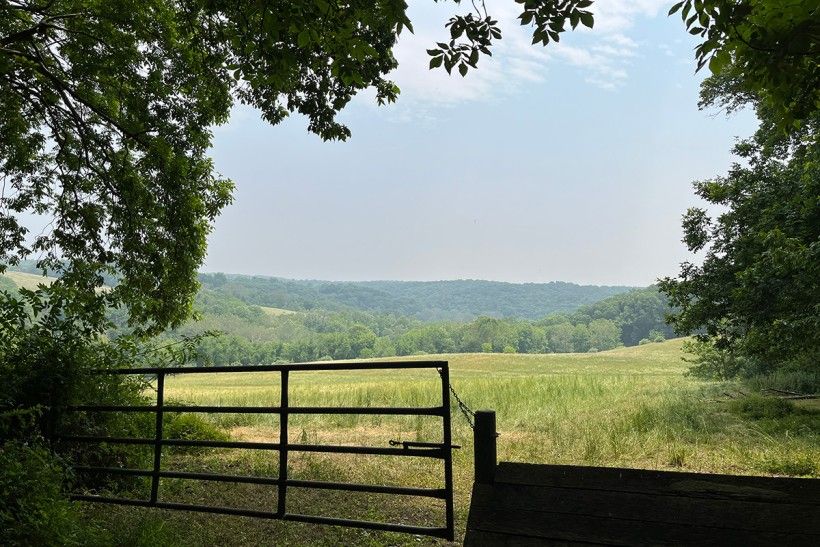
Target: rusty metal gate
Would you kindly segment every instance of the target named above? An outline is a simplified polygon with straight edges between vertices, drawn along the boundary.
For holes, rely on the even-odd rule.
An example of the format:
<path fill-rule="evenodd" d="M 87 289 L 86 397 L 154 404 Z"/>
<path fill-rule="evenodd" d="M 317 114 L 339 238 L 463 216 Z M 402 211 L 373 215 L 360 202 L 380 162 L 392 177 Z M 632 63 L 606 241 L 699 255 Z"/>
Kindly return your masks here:
<path fill-rule="evenodd" d="M 101 374 L 136 375 L 156 378 L 156 404 L 151 406 L 84 405 L 68 407 L 68 412 L 139 412 L 155 414 L 155 438 L 132 438 L 101 436 L 67 435 L 58 436 L 61 441 L 85 443 L 104 443 L 154 446 L 153 468 L 149 470 L 106 467 L 76 466 L 77 473 L 107 473 L 151 478 L 150 499 L 134 499 L 82 494 L 72 495 L 75 500 L 254 517 L 426 535 L 454 540 L 452 444 L 448 361 L 408 361 L 400 362 L 315 363 L 239 366 L 111 369 Z M 289 377 L 291 372 L 311 371 L 380 370 L 387 369 L 433 369 L 438 371 L 441 381 L 441 406 L 427 407 L 322 407 L 290 406 L 288 399 Z M 291 414 L 336 414 L 438 416 L 442 418 L 442 443 L 411 442 L 392 443 L 389 447 L 306 444 L 291 443 L 288 439 L 288 421 Z M 401 456 L 439 459 L 443 462 L 444 483 L 442 488 L 424 488 L 291 479 L 288 475 L 288 457 L 290 452 L 303 452 Z M 287 510 L 288 488 L 305 488 L 425 497 L 445 500 L 445 523 L 441 527 L 418 526 L 293 513 Z M 280 372 L 280 406 L 212 406 L 164 405 L 165 377 L 171 375 L 233 373 L 239 372 Z M 163 414 L 176 412 L 213 413 L 273 414 L 279 415 L 279 443 L 257 442 L 167 439 L 163 434 Z M 162 469 L 162 452 L 164 446 L 248 449 L 278 451 L 279 468 L 277 477 L 247 476 L 166 470 Z M 273 485 L 278 486 L 277 511 L 271 511 L 162 501 L 159 486 L 162 478 Z"/>

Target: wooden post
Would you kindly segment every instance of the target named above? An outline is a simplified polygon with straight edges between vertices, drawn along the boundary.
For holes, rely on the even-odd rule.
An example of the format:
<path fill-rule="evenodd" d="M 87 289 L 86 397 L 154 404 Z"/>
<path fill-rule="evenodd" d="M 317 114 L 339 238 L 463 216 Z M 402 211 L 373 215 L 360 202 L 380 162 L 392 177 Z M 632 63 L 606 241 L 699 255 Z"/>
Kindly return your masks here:
<path fill-rule="evenodd" d="M 496 418 L 495 411 L 485 410 L 475 411 L 474 434 L 474 482 L 482 484 L 493 484 L 497 461 L 496 430 Z"/>

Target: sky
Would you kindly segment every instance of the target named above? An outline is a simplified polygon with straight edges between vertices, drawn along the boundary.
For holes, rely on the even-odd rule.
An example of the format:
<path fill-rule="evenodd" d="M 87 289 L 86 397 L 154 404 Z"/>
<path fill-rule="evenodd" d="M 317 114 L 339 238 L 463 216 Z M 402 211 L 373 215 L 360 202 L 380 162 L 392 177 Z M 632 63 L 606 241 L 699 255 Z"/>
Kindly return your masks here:
<path fill-rule="evenodd" d="M 516 4 L 511 0 L 488 0 L 487 7 L 505 32 L 491 59 L 484 58 L 466 78 L 428 69 L 426 49 L 447 36 L 444 24 L 454 9 L 453 3 L 413 2 L 409 11 L 415 34 L 403 33 L 395 51 L 400 67 L 390 75 L 402 91 L 397 104 L 378 107 L 371 92 L 355 98 L 339 118 L 353 130 L 348 142 L 325 142 L 306 130 L 306 120 L 296 115 L 276 126 L 267 125 L 252 108 L 237 107 L 227 125 L 216 128 L 212 154 L 217 170 L 236 184 L 234 203 L 225 209 L 211 233 L 204 271 L 334 280 L 413 280 L 484 279 L 515 282 L 570 281 L 575 283 L 643 286 L 678 271 L 679 262 L 692 259 L 681 241 L 681 215 L 691 206 L 702 205 L 693 194 L 691 182 L 723 174 L 732 163 L 731 148 L 737 137 L 749 136 L 757 125 L 751 112 L 731 116 L 696 108 L 701 74 L 695 74 L 694 38 L 687 34 L 679 18 L 665 16 L 671 0 L 598 0 L 595 29 L 563 34 L 559 44 L 530 46 L 532 29 L 516 24 Z"/>

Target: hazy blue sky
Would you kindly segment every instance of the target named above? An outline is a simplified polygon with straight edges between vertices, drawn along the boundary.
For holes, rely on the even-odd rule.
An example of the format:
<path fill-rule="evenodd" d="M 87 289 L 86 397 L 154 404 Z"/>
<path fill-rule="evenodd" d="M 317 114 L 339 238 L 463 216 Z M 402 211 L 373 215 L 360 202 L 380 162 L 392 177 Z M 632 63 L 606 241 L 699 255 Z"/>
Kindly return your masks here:
<path fill-rule="evenodd" d="M 680 216 L 695 201 L 690 181 L 723 173 L 733 160 L 729 152 L 736 136 L 748 136 L 755 126 L 751 113 L 732 117 L 696 109 L 699 76 L 694 75 L 693 43 L 678 18 L 665 17 L 671 0 L 598 0 L 596 29 L 564 36 L 558 46 L 530 46 L 528 35 L 514 24 L 516 4 L 506 1 L 488 1 L 488 8 L 501 22 L 505 37 L 493 56 L 465 79 L 427 70 L 426 47 L 445 36 L 443 26 L 453 6 L 416 1 L 410 13 L 417 33 L 403 37 L 396 52 L 401 66 L 393 75 L 403 92 L 398 104 L 378 108 L 371 96 L 357 98 L 342 117 L 354 134 L 347 143 L 326 143 L 306 131 L 305 120 L 295 117 L 274 128 L 263 123 L 252 109 L 237 109 L 228 125 L 217 128 L 213 155 L 218 171 L 236 181 L 235 203 L 224 211 L 211 238 L 205 270 L 333 280 L 401 279 L 416 280 L 475 278 L 522 282 L 562 280 L 582 283 L 647 285 L 660 275 L 672 274 L 688 255 L 681 241 Z"/>

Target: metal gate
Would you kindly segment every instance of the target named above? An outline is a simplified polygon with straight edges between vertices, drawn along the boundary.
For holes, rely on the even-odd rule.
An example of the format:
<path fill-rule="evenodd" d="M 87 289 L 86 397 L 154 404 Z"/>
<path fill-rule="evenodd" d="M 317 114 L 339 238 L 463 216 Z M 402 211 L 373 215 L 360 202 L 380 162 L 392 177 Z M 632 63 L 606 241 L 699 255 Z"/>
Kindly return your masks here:
<path fill-rule="evenodd" d="M 141 445 L 154 445 L 153 468 L 149 470 L 102 467 L 76 466 L 77 473 L 108 473 L 132 476 L 151 477 L 150 499 L 136 499 L 77 494 L 71 496 L 75 500 L 245 516 L 427 535 L 454 540 L 452 446 L 448 361 L 409 361 L 405 362 L 367 362 L 328 364 L 318 363 L 240 366 L 113 369 L 99 372 L 105 374 L 155 376 L 156 380 L 157 404 L 150 406 L 79 405 L 66 408 L 70 412 L 142 412 L 155 414 L 155 438 L 131 438 L 100 436 L 64 435 L 58 437 L 61 441 Z M 301 371 L 381 370 L 387 369 L 436 369 L 441 377 L 441 407 L 320 407 L 290 406 L 288 400 L 289 373 Z M 403 442 L 398 446 L 384 447 L 307 444 L 290 443 L 288 439 L 288 421 L 291 414 L 335 414 L 441 416 L 443 443 Z M 331 453 L 419 457 L 443 460 L 444 488 L 423 488 L 290 479 L 288 475 L 288 457 L 291 452 Z M 287 510 L 288 488 L 306 488 L 426 497 L 445 500 L 445 521 L 442 527 L 416 526 L 293 513 Z M 280 372 L 281 392 L 279 407 L 164 405 L 165 378 L 170 375 L 230 373 Z M 171 412 L 279 414 L 279 443 L 168 439 L 163 436 L 163 415 Z M 252 449 L 278 452 L 279 468 L 277 477 L 246 476 L 162 470 L 162 451 L 164 446 Z M 278 490 L 276 512 L 229 507 L 161 501 L 159 485 L 162 478 L 275 485 Z"/>

